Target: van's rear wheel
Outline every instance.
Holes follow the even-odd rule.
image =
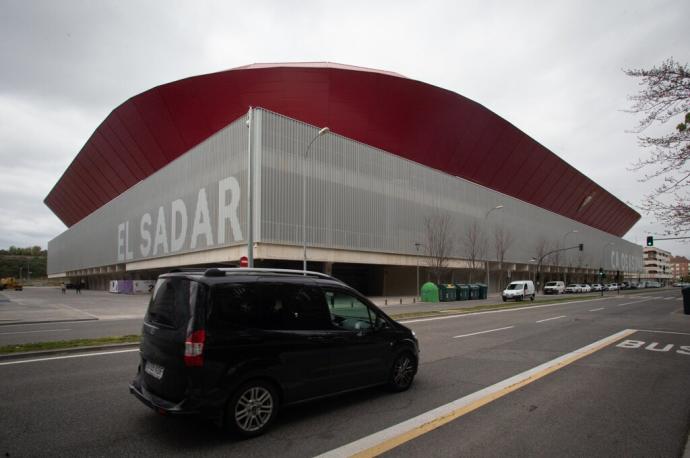
[[[232,396],[226,411],[226,426],[233,432],[243,437],[254,437],[263,434],[268,428],[276,417],[278,410],[278,399],[275,388],[270,384],[261,380],[255,380],[242,385]]]

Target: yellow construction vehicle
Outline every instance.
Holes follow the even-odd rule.
[[[13,277],[6,277],[1,279],[0,280],[0,290],[7,288],[9,289],[13,289],[16,291],[22,291],[23,289],[23,285]]]

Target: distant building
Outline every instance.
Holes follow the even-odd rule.
[[[657,247],[643,247],[644,274],[641,279],[647,280],[660,281],[663,285],[673,278],[671,266],[671,253]]]
[[[674,279],[683,279],[688,280],[690,276],[689,271],[689,261],[686,257],[682,256],[673,256],[670,261],[671,267],[671,272]]]

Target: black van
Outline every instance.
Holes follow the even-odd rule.
[[[316,272],[264,269],[213,269],[203,271],[177,271],[159,276],[144,321],[140,351],[141,359],[136,377],[130,385],[130,392],[160,414],[199,414],[245,437],[262,434],[275,418],[280,407],[375,385],[386,385],[396,392],[410,388],[418,366],[418,343],[413,331],[393,320],[356,291],[330,276]]]

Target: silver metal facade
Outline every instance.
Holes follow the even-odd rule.
[[[301,245],[301,178],[304,169],[307,182],[307,246],[415,255],[415,242],[423,242],[426,237],[424,226],[425,219],[441,212],[450,215],[455,235],[453,258],[467,258],[462,241],[468,226],[476,221],[489,237],[499,225],[511,232],[515,240],[505,257],[506,262],[525,264],[539,254],[539,245],[545,243],[552,247],[563,244],[564,235],[573,230],[579,231],[564,238],[567,246],[584,243],[584,252],[571,251],[560,256],[562,265],[637,272],[642,266],[642,250],[640,246],[527,203],[476,184],[334,134],[328,134],[316,140],[305,159],[305,149],[320,129],[267,111],[261,111],[261,241],[282,244]],[[486,217],[487,211],[501,204],[502,208]]]
[[[415,255],[415,243],[425,241],[424,218],[440,213],[449,214],[455,235],[453,257],[467,258],[462,241],[468,226],[476,222],[489,237],[499,225],[511,232],[514,242],[504,258],[507,263],[526,264],[539,253],[539,244],[561,245],[565,234],[573,230],[579,232],[565,237],[568,246],[584,242],[585,252],[571,251],[559,264],[635,272],[642,269],[642,248],[617,237],[492,190],[332,133],[318,138],[305,159],[306,146],[317,134],[319,128],[261,109],[255,109],[252,124],[252,151],[255,163],[253,174],[254,192],[253,238],[256,243],[302,246],[302,178],[304,170],[307,193],[307,246],[370,252]],[[244,116],[130,189],[50,242],[48,271],[52,274],[247,243],[247,177],[248,131]],[[504,207],[485,218],[486,212],[498,205]]]
[[[245,193],[247,178],[247,155],[248,131],[244,116],[223,129],[96,211],[48,243],[48,274],[109,265],[225,246],[237,245],[245,243],[246,213]]]

